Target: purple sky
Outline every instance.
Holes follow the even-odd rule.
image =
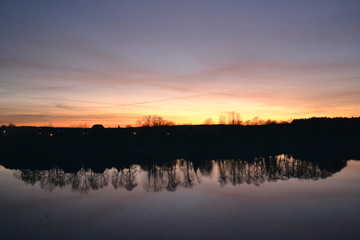
[[[0,2],[0,124],[15,123],[19,125],[43,125],[68,126],[99,123],[109,126],[133,124],[144,115],[156,114],[179,123],[203,123],[206,118],[212,118],[216,123],[220,115],[238,111],[244,120],[256,117],[281,120],[317,116],[360,116],[360,1],[225,1],[151,1],[9,1]]]

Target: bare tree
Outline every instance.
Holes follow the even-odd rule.
[[[242,123],[242,121],[240,117],[240,114],[235,112],[229,112],[228,115],[228,124],[231,125],[241,125]]]
[[[160,116],[154,115],[152,116],[152,120],[151,122],[152,126],[161,126],[166,125],[166,120],[165,120]]]
[[[204,123],[206,125],[213,125],[214,123],[212,119],[213,118],[207,118]]]
[[[220,115],[219,120],[219,124],[221,125],[225,125],[226,124],[226,120],[224,115]]]
[[[140,120],[136,123],[139,125],[143,127],[158,126],[172,126],[176,124],[172,121],[167,120],[163,119],[163,117],[156,115],[148,115],[146,116],[145,116]]]
[[[147,115],[143,117],[142,118],[142,119],[137,122],[138,124],[139,125],[144,127],[148,127],[151,126],[152,121],[152,117],[151,115]]]
[[[288,121],[281,121],[277,122],[279,121],[269,119],[265,120],[260,119],[257,115],[256,117],[255,117],[251,120],[245,120],[247,121],[243,122],[243,125],[264,125],[275,124],[279,124],[288,123]]]

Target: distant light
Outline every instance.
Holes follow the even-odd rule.
[[[136,135],[136,132],[133,132],[133,135]]]
[[[3,132],[4,133],[6,133],[5,129]]]
[[[39,132],[39,136],[40,135],[43,133]]]
[[[54,134],[50,134],[51,138],[53,135]]]
[[[168,133],[167,131],[167,135],[170,135],[169,131]]]

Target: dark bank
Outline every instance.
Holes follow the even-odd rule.
[[[162,163],[178,159],[186,159],[197,165],[204,161],[220,159],[238,159],[249,160],[259,157],[275,156],[281,154],[291,155],[295,158],[324,164],[349,159],[360,159],[360,118],[312,118],[314,119],[295,120],[291,123],[254,126],[222,125],[174,126],[145,127],[133,128],[61,128],[39,127],[1,127],[0,150],[0,163],[11,168],[24,168],[49,169],[55,167],[59,167],[67,171],[77,171],[80,166],[90,168],[100,173],[106,168],[116,167],[120,168],[127,167],[133,164],[145,164]]]
[[[0,195],[2,238],[7,239],[61,239],[102,239],[106,238],[127,239],[183,239],[256,239],[349,239],[359,233],[360,193],[358,185],[360,178],[359,152],[359,118],[347,119],[318,119],[296,120],[291,123],[254,126],[215,125],[211,126],[173,126],[111,129],[98,127],[93,129],[21,127],[2,127],[0,150]]]

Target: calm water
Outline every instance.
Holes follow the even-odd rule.
[[[229,160],[221,160],[196,163],[184,160],[178,160],[168,163],[148,165],[135,164],[123,169],[111,168],[101,172],[80,168],[74,172],[66,172],[58,168],[42,170],[30,169],[8,169],[0,165],[0,239],[7,239],[181,239],[349,239],[353,239],[360,234],[360,161],[349,160],[326,165],[298,160],[286,155],[281,155],[267,159],[259,158],[251,161]]]

